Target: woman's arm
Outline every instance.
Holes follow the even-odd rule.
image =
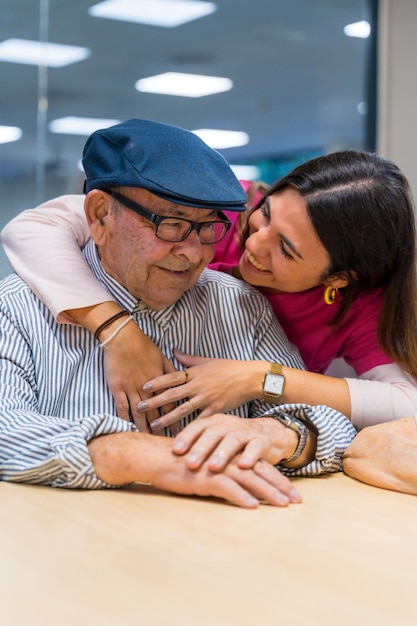
[[[159,394],[141,402],[139,409],[143,411],[154,410],[163,404],[187,400],[160,418],[151,424],[153,428],[158,429],[194,412],[198,408],[201,417],[207,417],[214,413],[226,412],[243,404],[263,397],[263,384],[265,373],[270,369],[270,363],[265,361],[241,361],[226,359],[208,359],[175,352],[176,359],[187,368],[187,377],[183,371],[173,373],[148,381],[144,388],[146,392]],[[308,372],[300,369],[283,366],[283,371],[285,378],[284,392],[280,399],[280,403],[301,403],[311,405],[327,405],[350,418],[350,397],[348,385],[345,380]]]
[[[396,364],[387,364],[372,368],[358,379],[352,378],[346,379],[350,393],[352,408],[351,418],[353,423],[358,430],[376,424],[406,417],[417,412],[417,382]]]
[[[34,209],[27,210],[19,214],[6,225],[1,232],[2,242],[9,261],[14,270],[21,276],[34,292],[50,309],[57,321],[70,323],[75,322],[82,324],[83,310],[78,321],[76,314],[72,317],[68,314],[68,310],[81,309],[113,300],[109,293],[96,281],[82,254],[82,249],[90,237],[89,229],[84,212],[84,195],[66,195],[51,200]],[[105,317],[107,310],[101,315]]]
[[[392,363],[372,368],[359,378],[341,378],[287,368],[283,368],[286,375],[286,382],[282,402],[302,402],[313,405],[320,404],[325,404],[349,417],[357,430],[371,425],[406,417],[417,411],[417,381],[396,364]]]
[[[311,405],[324,404],[347,416],[358,430],[366,426],[407,416],[417,410],[417,383],[397,365],[390,364],[377,367],[364,374],[361,379],[347,379],[313,373],[284,366],[283,371],[285,378],[284,392],[280,399],[281,403],[303,403]],[[194,406],[199,409],[201,418],[214,413],[227,411],[243,403],[262,398],[263,377],[269,368],[269,363],[262,361],[243,362],[218,359],[207,359],[176,353],[176,359],[189,369],[186,383],[183,372],[173,373],[148,382],[145,387],[146,391],[160,394],[141,403],[140,407],[142,411],[154,409],[162,403],[192,400],[182,404],[159,419],[155,426],[159,428],[192,412]]]
[[[343,467],[346,474],[360,481],[382,488],[417,495],[417,425],[415,416],[368,427],[361,431],[352,442],[344,454]]]

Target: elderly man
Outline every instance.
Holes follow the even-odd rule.
[[[342,415],[325,407],[281,407],[270,416],[262,417],[269,406],[259,401],[239,407],[239,416],[260,418],[242,421],[236,416],[214,416],[205,420],[204,431],[222,420],[226,425],[221,432],[241,432],[240,453],[230,452],[219,471],[213,471],[207,460],[192,469],[174,447],[172,439],[138,431],[135,423],[119,418],[103,372],[103,350],[127,324],[137,323],[170,359],[174,349],[214,356],[272,361],[281,355],[281,363],[303,368],[300,357],[284,336],[264,298],[247,285],[204,269],[213,256],[212,243],[226,234],[227,222],[220,209],[243,211],[246,196],[224,159],[191,133],[180,128],[143,120],[132,120],[92,134],[85,145],[83,160],[86,177],[85,211],[92,237],[83,251],[90,269],[123,309],[99,326],[94,335],[81,327],[57,323],[48,309],[15,274],[5,279],[0,286],[0,433],[0,478],[6,480],[76,488],[96,488],[144,482],[175,493],[218,496],[245,507],[255,507],[261,499],[275,506],[300,501],[300,495],[274,465],[285,464],[289,473],[305,475],[341,470],[342,454],[354,436],[355,430]],[[103,336],[104,328],[112,329]]]

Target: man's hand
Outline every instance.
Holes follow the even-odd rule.
[[[212,472],[205,462],[196,470],[188,468],[183,457],[174,454],[172,450],[172,439],[132,432],[98,436],[87,444],[96,475],[108,484],[122,485],[134,482],[142,482],[149,483],[159,489],[185,495],[211,496],[221,498],[244,508],[256,508],[261,501],[274,506],[286,506],[290,503],[297,503],[301,501],[301,494],[293,487],[291,482],[269,463],[263,460],[256,462],[253,468],[239,468],[239,456],[231,460],[222,471]]]
[[[129,320],[117,334],[102,348],[104,352],[104,366],[107,383],[115,401],[118,416],[127,421],[132,419],[140,432],[149,432],[148,424],[159,417],[160,413],[169,412],[175,407],[167,403],[159,403],[160,411],[153,407],[147,412],[138,412],[137,406],[140,401],[150,398],[153,394],[144,390],[143,385],[150,377],[160,376],[169,372],[176,371],[174,367],[166,358],[158,347],[147,337],[133,320]],[[100,342],[104,342],[112,336],[122,322],[118,318],[109,323],[116,314],[128,313],[113,301],[107,301],[92,306],[66,310],[66,315],[94,334],[104,325],[97,338]],[[179,425],[171,421],[173,434],[179,431]]]
[[[166,358],[161,351],[139,328],[132,320],[104,349],[104,364],[106,379],[111,392],[115,400],[119,417],[129,421],[131,415],[136,426],[142,432],[148,432],[148,423],[160,417],[159,410],[155,409],[146,413],[137,411],[137,406],[140,401],[152,398],[154,394],[143,390],[143,384],[152,376],[163,374],[169,372],[176,371],[174,367]],[[171,404],[161,405],[161,413],[170,411],[175,407]],[[174,431],[180,425],[170,422]],[[103,332],[102,339],[106,338]]]
[[[343,467],[345,473],[350,476],[363,482],[382,488],[417,495],[417,425],[414,417],[402,419],[383,423],[365,428],[359,432],[344,454]]]
[[[196,420],[188,425],[175,439],[173,448],[174,454],[185,455],[185,464],[191,469],[197,469],[207,462],[207,467],[213,472],[222,471],[237,454],[242,453],[237,464],[242,468],[254,468],[257,462],[261,459],[268,461],[272,466],[293,455],[298,443],[298,437],[297,433],[273,418],[261,418],[245,419],[235,416],[218,414],[209,418]]]

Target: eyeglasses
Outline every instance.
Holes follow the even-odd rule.
[[[218,217],[213,221],[196,222],[178,217],[170,217],[157,215],[149,211],[133,200],[115,191],[110,190],[108,193],[124,206],[154,224],[156,228],[155,235],[161,240],[171,242],[180,242],[185,240],[193,230],[197,231],[199,238],[200,244],[213,244],[223,239],[231,225],[230,221],[221,211],[217,211]]]

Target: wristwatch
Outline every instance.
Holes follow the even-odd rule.
[[[285,380],[285,377],[282,370],[282,365],[271,362],[270,369],[266,372],[263,384],[263,401],[272,404],[277,404],[283,393]]]
[[[278,420],[286,426],[297,432],[299,436],[298,444],[295,451],[289,458],[280,460],[280,463],[294,461],[302,454],[307,444],[308,430],[307,426],[301,421],[293,416],[289,415],[278,409],[274,408],[266,412],[262,417],[271,417]]]

